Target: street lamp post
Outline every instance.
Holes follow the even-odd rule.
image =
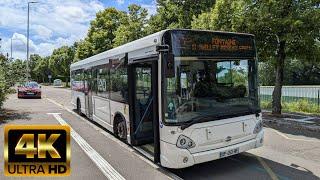
[[[12,55],[13,51],[12,42],[12,37],[11,40],[11,47],[10,51],[11,49],[10,54],[11,55],[10,60],[12,60],[13,56]]]
[[[27,75],[27,80],[29,80],[29,74],[30,76],[29,67],[29,16],[30,12],[29,14],[30,8],[30,4],[34,3],[38,3],[34,1],[30,1],[32,2],[28,2],[28,9],[27,24],[27,58],[26,67],[27,73],[26,77]]]

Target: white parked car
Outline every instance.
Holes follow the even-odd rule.
[[[60,79],[55,79],[53,82],[53,86],[62,86],[62,80]]]

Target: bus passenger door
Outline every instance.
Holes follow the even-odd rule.
[[[87,69],[86,71],[85,69],[85,80],[84,84],[85,100],[85,113],[88,118],[92,119],[93,110],[92,103],[92,74],[91,69]]]
[[[152,155],[154,152],[154,129],[155,131],[154,125],[159,124],[154,122],[155,111],[154,106],[158,101],[156,93],[158,93],[157,88],[155,91],[153,86],[157,83],[157,61],[153,59],[152,60],[134,64],[130,65],[129,70],[129,77],[132,79],[129,79],[129,93],[132,95],[129,95],[130,112],[131,130],[131,144],[136,145],[146,145],[148,150]]]

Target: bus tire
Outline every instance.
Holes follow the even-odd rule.
[[[116,115],[115,119],[114,120],[114,132],[117,138],[118,137],[120,140],[125,141],[126,141],[127,137],[126,123],[124,119],[119,115]]]
[[[81,104],[79,99],[77,99],[76,110],[77,114],[81,115],[82,114],[81,111]]]

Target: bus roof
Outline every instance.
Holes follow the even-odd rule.
[[[172,30],[167,29],[147,36],[136,40],[125,44],[98,54],[87,58],[83,60],[73,63],[70,67],[71,70],[84,69],[93,66],[95,66],[108,63],[109,59],[117,58],[125,56],[125,53],[128,53],[130,58],[139,57],[140,54],[144,54],[151,53],[155,54],[156,53],[156,46],[161,44],[162,37],[165,32],[170,31],[203,31],[215,33],[218,33],[233,34],[249,36],[253,36],[255,35],[244,33],[227,32],[221,31],[202,30],[182,29],[170,29]]]
[[[99,62],[101,61],[108,62],[108,58],[114,58],[112,57],[122,56],[126,53],[127,53],[139,50],[146,48],[155,46],[161,44],[161,38],[163,34],[163,33],[168,30],[164,30],[147,36],[142,38],[125,44],[115,48],[106,51],[90,57],[72,64],[71,65],[71,70],[79,69],[88,67],[100,64],[104,62]]]

